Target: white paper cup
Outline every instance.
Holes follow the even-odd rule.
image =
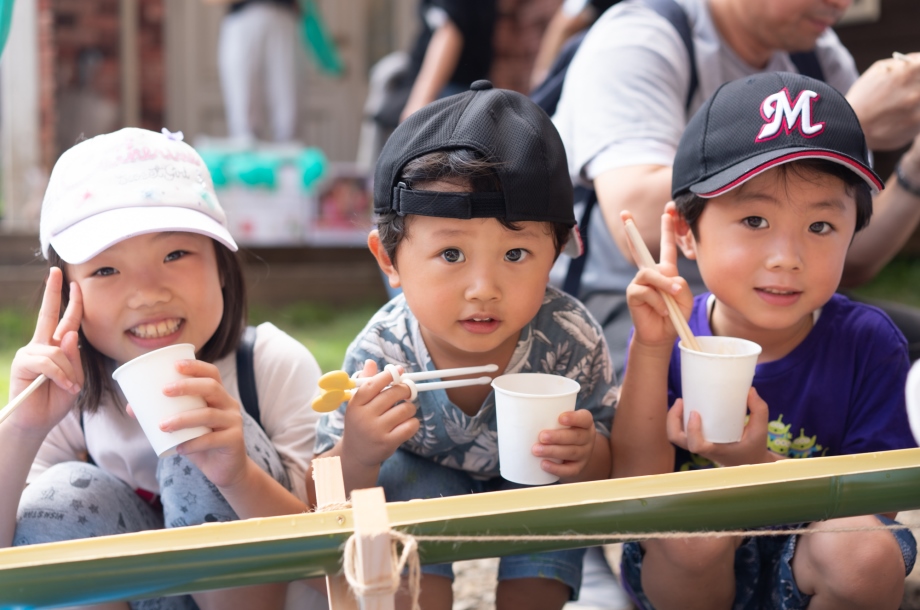
[[[690,412],[695,411],[701,415],[703,436],[708,442],[723,443],[737,442],[741,439],[747,412],[747,396],[752,383],[758,356],[762,350],[758,344],[740,338],[716,336],[700,336],[697,340],[704,352],[696,352],[679,343],[681,363],[681,380],[684,405],[683,422],[686,431]]]
[[[557,481],[558,477],[543,470],[540,465],[543,459],[532,454],[532,446],[538,442],[539,433],[543,430],[564,428],[557,422],[561,413],[575,410],[577,393],[580,389],[580,383],[562,376],[539,373],[521,373],[498,376],[491,384],[495,391],[500,472],[504,479],[520,484],[535,485],[549,484]]]
[[[175,447],[183,442],[196,438],[212,430],[203,426],[188,428],[172,432],[165,432],[159,429],[160,422],[176,414],[207,406],[201,396],[165,396],[162,390],[168,384],[188,377],[176,371],[175,362],[179,360],[195,360],[194,346],[190,344],[176,344],[147,353],[128,362],[116,369],[112,376],[121,388],[145,434],[159,457],[175,454]]]

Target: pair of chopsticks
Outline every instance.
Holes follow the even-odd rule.
[[[411,392],[409,400],[414,401],[418,392],[476,385],[485,385],[491,383],[492,378],[488,376],[466,379],[431,382],[418,384],[414,382],[419,381],[479,373],[497,372],[499,366],[492,364],[479,366],[407,373],[400,373],[398,368],[392,364],[388,364],[383,369],[392,376],[392,384],[403,384],[408,386]],[[318,384],[321,391],[312,402],[312,408],[319,412],[328,412],[336,409],[343,402],[351,399],[354,389],[363,384],[369,382],[372,378],[351,377],[344,371],[333,371],[322,375]]]
[[[703,352],[672,296],[665,292],[659,291],[667,306],[669,317],[677,332],[684,346],[699,352]],[[628,218],[624,222],[627,235],[638,256],[638,265],[640,269],[654,268],[656,264],[651,254],[643,240],[633,220]]]

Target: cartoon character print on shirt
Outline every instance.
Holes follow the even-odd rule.
[[[828,449],[817,443],[817,435],[807,436],[804,428],[800,428],[800,435],[793,440],[790,430],[792,424],[783,424],[783,414],[780,414],[776,419],[768,422],[767,446],[770,451],[784,457],[799,459],[817,456],[823,456]],[[718,467],[717,464],[701,456],[691,453],[689,460],[680,465],[679,471],[687,471]]]
[[[776,420],[768,422],[768,428],[767,445],[769,450],[783,456],[788,456],[792,437],[790,430],[792,424],[784,424],[782,420],[784,414],[780,414]]]

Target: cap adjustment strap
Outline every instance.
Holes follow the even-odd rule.
[[[504,194],[500,192],[453,192],[410,190],[401,182],[393,187],[392,208],[400,217],[410,214],[416,215],[460,219],[483,218],[502,218],[507,216]]]

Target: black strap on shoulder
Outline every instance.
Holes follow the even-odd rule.
[[[795,53],[790,54],[790,58],[800,74],[814,78],[818,80],[825,81],[825,74],[815,51]]]
[[[254,352],[257,330],[255,326],[246,326],[237,349],[236,356],[238,388],[244,410],[261,426],[260,413],[254,368]]]
[[[530,99],[544,110],[550,117],[555,113],[561,94],[565,77],[570,64],[588,30],[586,29],[569,38],[563,45],[544,80],[529,94]]]
[[[690,68],[690,76],[688,89],[685,101],[685,110],[689,111],[692,99],[698,87],[698,74],[696,62],[695,47],[692,34],[692,27],[683,8],[673,0],[643,0],[643,3],[669,22],[679,35],[688,53]]]
[[[576,202],[584,201],[585,206],[578,227],[579,233],[582,240],[583,252],[582,256],[571,260],[569,265],[563,285],[563,291],[577,298],[580,292],[581,280],[587,258],[588,246],[588,229],[593,210],[596,206],[597,200],[596,190],[582,186],[576,186],[574,196]]]

